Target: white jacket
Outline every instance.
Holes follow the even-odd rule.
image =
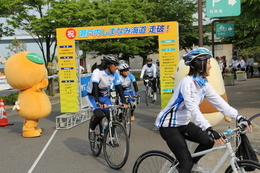
[[[165,109],[160,112],[157,117],[155,124],[158,127],[177,127],[181,126],[186,125],[190,122],[190,118],[192,118],[194,123],[198,126],[205,130],[209,127],[211,127],[210,123],[206,120],[200,110],[199,106],[201,102],[202,102],[204,98],[206,99],[223,114],[233,119],[236,119],[238,115],[238,111],[232,107],[220,96],[216,92],[212,85],[206,82],[204,86],[199,86],[198,82],[192,76],[188,76],[183,79],[174,91],[174,93],[167,105]]]

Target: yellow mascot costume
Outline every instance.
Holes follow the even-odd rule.
[[[51,104],[49,98],[43,90],[45,88],[48,86],[48,80],[46,79],[47,73],[43,58],[36,53],[26,52],[22,52],[14,55],[10,57],[7,61],[5,65],[5,72],[6,78],[9,84],[14,88],[20,90],[16,104],[14,107],[20,116],[25,119],[23,126],[22,133],[22,137],[36,137],[41,136],[42,131],[41,128],[37,127],[39,119],[45,117],[49,115],[51,111]]]

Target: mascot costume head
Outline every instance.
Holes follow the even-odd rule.
[[[49,115],[51,111],[51,104],[49,98],[43,90],[45,88],[48,86],[48,80],[46,79],[47,75],[47,71],[42,57],[35,53],[27,52],[22,52],[14,55],[10,57],[7,61],[5,65],[5,72],[6,78],[9,84],[14,88],[20,90],[16,104],[14,107],[20,116],[25,119],[23,126],[22,133],[22,137],[36,137],[40,136],[42,132],[41,128],[37,127],[39,119],[45,117]]]

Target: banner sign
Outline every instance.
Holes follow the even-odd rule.
[[[171,96],[174,84],[174,81],[170,77],[175,71],[178,61],[179,43],[178,22],[162,22],[158,23],[149,23],[135,24],[121,25],[99,26],[87,27],[65,28],[56,28],[58,50],[59,78],[60,87],[60,91],[61,112],[78,112],[80,108],[79,109],[78,103],[79,93],[77,90],[79,84],[81,83],[77,81],[77,62],[76,54],[75,41],[79,40],[96,39],[126,38],[134,37],[157,36],[159,41],[160,75],[161,73],[161,92],[162,108],[164,108],[168,102]]]

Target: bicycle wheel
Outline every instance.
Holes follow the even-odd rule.
[[[148,105],[149,96],[149,92],[148,88],[146,88],[145,93],[145,100],[147,107]]]
[[[131,130],[131,109],[129,104],[129,107],[126,109],[124,109],[123,119],[123,123],[126,130],[126,132],[128,136],[128,138],[130,138]]]
[[[114,169],[118,169],[122,168],[125,164],[128,158],[129,152],[129,142],[128,137],[126,133],[125,129],[121,124],[117,122],[113,122],[113,124],[110,130],[111,130],[111,135],[109,129],[106,132],[104,137],[103,150],[105,158],[105,159],[110,167]]]
[[[155,150],[150,151],[146,152],[139,157],[136,161],[133,168],[132,173],[165,173],[175,173],[179,172],[178,161],[168,154],[164,152]]]
[[[237,164],[239,168],[238,173],[246,173],[244,172],[259,173],[260,171],[260,164],[257,162],[249,160],[240,160],[242,161],[237,161]],[[226,169],[225,173],[232,173],[233,171],[231,166],[230,166]]]
[[[95,129],[95,138],[94,142],[90,141],[90,139],[89,139],[90,143],[90,147],[92,152],[95,157],[96,155],[96,157],[100,155],[102,147],[102,144],[103,138],[101,134],[102,132],[102,127],[101,123],[97,125]],[[90,137],[90,131],[89,133],[89,137]]]
[[[249,140],[252,147],[256,154],[259,161],[260,161],[260,114],[257,114],[255,115],[250,118],[249,117],[249,122],[250,120],[253,127],[253,129],[252,133],[248,133],[246,134]]]
[[[149,94],[150,92],[149,97],[150,95],[149,99],[152,104],[153,102],[153,97],[154,93],[152,89],[150,87]]]

